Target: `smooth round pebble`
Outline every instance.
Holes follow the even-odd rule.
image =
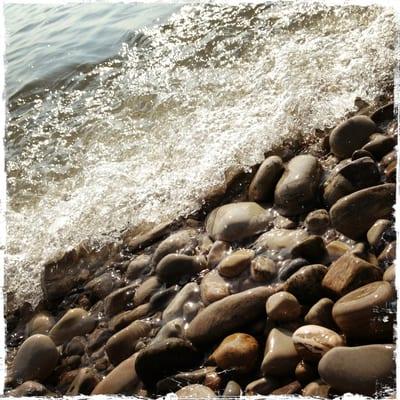
[[[211,398],[216,397],[215,393],[209,388],[207,386],[199,384],[194,384],[183,387],[176,392],[177,398],[194,399]]]
[[[59,357],[59,353],[54,343],[50,337],[40,334],[35,334],[26,339],[19,349],[15,357],[13,365],[13,375],[16,381],[21,383],[28,380],[42,380],[48,377],[53,371],[57,364]]]
[[[279,292],[269,297],[266,303],[266,311],[268,317],[275,321],[282,321],[282,322],[295,320],[300,317],[301,313],[301,306],[295,296],[288,292]]]
[[[313,362],[319,361],[322,356],[334,347],[344,346],[345,342],[343,338],[335,332],[329,329],[316,325],[305,325],[296,330],[293,334],[292,338],[295,348],[303,360]]]

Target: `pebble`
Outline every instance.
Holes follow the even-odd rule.
[[[254,257],[255,254],[253,250],[242,249],[244,250],[238,250],[234,252],[226,257],[218,264],[217,268],[220,275],[224,277],[231,278],[235,277],[239,275],[250,267],[251,261]]]
[[[132,304],[137,286],[134,282],[133,284],[123,287],[114,291],[107,296],[104,300],[104,311],[105,315],[109,317],[113,316],[122,311],[126,308],[128,304]]]
[[[318,368],[321,378],[329,385],[336,390],[342,392],[348,392],[371,396],[376,392],[378,381],[385,382],[394,374],[395,366],[394,352],[395,346],[393,345],[376,344],[372,345],[353,347],[337,347],[326,353],[319,363]]]
[[[380,134],[372,135],[372,140],[366,144],[361,148],[369,152],[373,155],[376,160],[379,160],[393,149],[396,145],[396,141],[395,137]]]
[[[296,381],[294,381],[290,383],[272,391],[271,394],[272,395],[278,396],[287,395],[285,396],[290,395],[298,393],[300,392],[302,386],[301,386],[300,382]]]
[[[169,287],[165,289],[162,289],[152,295],[149,301],[150,306],[155,310],[164,310],[166,307],[176,295],[180,290],[182,288],[178,285],[174,285]]]
[[[278,278],[282,281],[288,280],[287,279],[301,268],[309,264],[308,261],[302,258],[296,258],[298,259],[286,260],[283,262],[278,274]]]
[[[393,264],[389,267],[388,267],[383,276],[383,280],[388,282],[392,284],[393,286],[395,283],[395,265]]]
[[[85,286],[85,290],[90,293],[91,298],[98,300],[105,298],[109,294],[114,290],[120,288],[123,284],[121,277],[113,271],[111,272],[107,272],[95,278],[88,282]]]
[[[316,201],[321,173],[321,168],[319,162],[314,156],[308,155],[299,155],[290,160],[283,175],[276,186],[274,198],[274,203],[280,214],[287,216],[292,216],[301,214],[308,211],[312,208]]]
[[[109,359],[114,366],[118,365],[121,362],[129,357],[134,353],[136,344],[141,338],[146,337],[149,333],[151,329],[151,325],[147,322],[138,320],[129,325],[109,338],[105,346],[105,350]]]
[[[395,201],[395,184],[390,183],[367,188],[351,194],[337,201],[330,210],[331,221],[334,228],[348,237],[355,240],[363,237],[371,227],[378,219],[385,218],[391,215],[393,211],[392,207]]]
[[[382,270],[373,265],[361,258],[356,256],[352,253],[346,253],[333,263],[332,263],[322,281],[322,286],[330,293],[338,297],[341,297],[353,290],[372,282],[377,281],[382,279]]]
[[[336,240],[332,240],[326,247],[328,254],[329,259],[333,262],[342,256],[342,255],[351,250],[350,246],[343,242]]]
[[[174,298],[169,304],[163,312],[162,317],[163,323],[173,320],[177,318],[182,318],[183,314],[184,306],[190,303],[196,304],[200,302],[200,289],[197,283],[192,282],[185,285]]]
[[[190,342],[186,340],[178,338],[170,338],[152,343],[138,353],[135,365],[136,372],[140,378],[147,387],[154,387],[159,380],[176,372],[194,368],[200,360],[200,355]]]
[[[48,336],[40,334],[35,334],[25,340],[18,350],[13,363],[13,376],[16,381],[20,383],[30,380],[43,380],[49,376],[52,373],[56,366],[59,358],[59,353],[53,341]]]
[[[106,328],[98,328],[92,332],[88,337],[87,345],[88,353],[92,353],[97,350],[103,345],[107,342],[107,341],[112,335],[113,334],[111,330]]]
[[[330,389],[331,389],[329,385],[325,384],[322,380],[318,380],[311,382],[304,387],[302,391],[302,396],[310,397],[329,398]]]
[[[135,307],[148,302],[152,295],[158,291],[162,287],[162,283],[157,276],[151,276],[144,281],[136,290],[133,299],[133,303]]]
[[[262,362],[261,369],[264,376],[283,377],[293,374],[297,365],[300,360],[300,358],[292,340],[292,332],[278,328],[273,328],[269,334],[267,339],[264,358]]]
[[[257,250],[258,253],[268,250],[285,250],[289,254],[293,247],[305,240],[309,235],[305,230],[301,229],[294,230],[284,229],[273,229],[259,236],[259,238],[255,241],[254,246]]]
[[[301,267],[298,271],[289,277],[285,284],[285,290],[293,294],[301,304],[313,304],[323,296],[323,289],[321,284],[324,277],[328,270],[328,268],[323,265],[317,264]]]
[[[319,209],[310,212],[307,216],[304,222],[307,230],[309,233],[317,235],[322,235],[329,228],[330,222],[329,213],[324,209]]]
[[[91,395],[107,394],[127,394],[132,395],[139,385],[140,384],[140,380],[137,375],[135,367],[135,361],[137,357],[138,353],[122,362],[107,374],[96,386],[92,391]]]
[[[332,316],[332,310],[334,303],[331,299],[327,298],[322,298],[310,308],[307,314],[305,315],[304,320],[308,325],[318,325],[329,329],[336,330],[337,328]]]
[[[329,329],[316,325],[303,325],[293,333],[292,340],[297,351],[304,361],[314,362],[318,361],[322,356],[334,347],[344,346],[345,342],[343,338],[335,332]]]
[[[70,356],[75,355],[79,355],[79,356],[83,355],[85,351],[86,341],[84,337],[80,336],[76,336],[70,340],[65,347],[64,354]]]
[[[273,296],[269,297],[266,303],[266,309],[267,315],[271,320],[275,321],[279,321],[283,322],[296,320],[300,317],[301,313],[301,307],[298,301],[295,296],[288,292],[283,291],[272,295]]]
[[[151,256],[144,254],[143,254],[134,258],[129,264],[127,268],[127,277],[132,280],[136,279],[140,277],[149,271],[150,267],[151,260]]]
[[[202,344],[209,343],[236,331],[248,323],[263,315],[266,300],[280,288],[278,287],[267,286],[252,289],[236,294],[231,295],[215,302],[209,305],[198,314],[190,323],[186,332],[187,338],[195,344]]]
[[[220,275],[217,270],[212,270],[204,276],[201,282],[200,286],[201,294],[201,298],[204,304],[207,305],[230,295],[231,293],[230,284],[228,280]]]
[[[278,271],[278,267],[276,263],[271,259],[267,257],[263,256],[257,256],[251,263],[250,274],[251,272],[251,277],[254,281],[259,282],[267,282],[273,280],[276,276]]]
[[[162,259],[157,265],[156,270],[156,274],[160,281],[170,285],[178,283],[185,279],[187,279],[206,268],[207,266],[205,257],[199,256],[189,256],[181,254],[169,254]]]
[[[263,377],[251,382],[246,386],[245,391],[245,396],[267,395],[280,386],[280,381],[275,378],[269,377]]]
[[[306,362],[303,360],[301,360],[296,367],[295,372],[295,376],[297,380],[303,384],[309,383],[315,379],[319,376],[318,373],[317,367],[316,365],[312,363]]]
[[[390,229],[392,225],[391,221],[386,219],[379,219],[374,223],[368,231],[367,234],[367,240],[371,247],[376,248],[381,248],[382,250],[382,246],[379,246],[380,242],[381,242],[386,231]]]
[[[242,391],[240,385],[236,382],[232,380],[230,380],[227,384],[225,388],[223,393],[223,397],[227,397],[229,398],[236,397],[240,397],[242,393]]]
[[[271,156],[266,158],[257,171],[249,187],[249,200],[257,202],[268,202],[272,200],[274,196],[275,187],[282,175],[284,170],[284,166],[282,160],[279,156]]]
[[[54,325],[55,321],[53,317],[49,313],[45,312],[40,312],[32,317],[26,326],[25,331],[25,338],[35,334],[47,334]]]
[[[206,228],[207,232],[212,239],[230,242],[237,241],[250,237],[267,229],[273,218],[273,213],[266,210],[256,203],[252,202],[241,202],[237,203],[227,204],[213,210],[206,219]]]
[[[395,242],[388,243],[380,254],[379,253],[378,259],[379,265],[385,268],[386,267],[394,262],[396,255],[396,242],[394,241]]]
[[[189,255],[193,254],[194,250],[197,245],[196,232],[194,229],[186,229],[174,233],[160,243],[154,252],[152,259],[152,264],[157,265],[162,258],[169,254],[177,253]]]
[[[220,261],[229,254],[231,248],[229,243],[222,241],[218,240],[213,243],[213,244],[207,256],[207,262],[210,268],[213,268],[218,265]]]
[[[294,247],[291,252],[293,258],[301,258],[305,259],[311,263],[320,263],[324,262],[327,256],[327,251],[323,240],[320,236],[312,235]]]
[[[176,392],[176,394],[177,398],[192,399],[215,398],[216,396],[215,392],[211,390],[211,389],[204,385],[198,384],[194,384],[183,387]]]
[[[394,290],[390,283],[383,281],[377,281],[364,286],[353,291],[338,300],[335,304],[332,310],[332,314],[335,321],[341,330],[347,337],[365,340],[390,340],[393,334],[393,316],[386,307],[387,303],[394,299]]]
[[[251,372],[255,366],[257,359],[259,346],[257,340],[252,336],[242,333],[236,333],[226,337],[219,345],[216,350],[212,353],[209,359],[215,362],[219,368],[223,369],[232,370],[236,372],[245,374]]]
[[[369,141],[369,137],[378,130],[376,125],[369,117],[359,115],[350,118],[338,125],[331,133],[329,139],[330,147],[335,156],[342,159],[351,157],[352,153],[356,150],[361,148]]]
[[[99,379],[96,374],[94,370],[90,368],[81,368],[75,378],[68,389],[66,395],[76,396],[80,394],[89,395],[99,382]]]
[[[17,397],[21,398],[26,397],[48,396],[52,395],[45,386],[37,382],[33,381],[26,381],[12,390],[5,393],[6,396]]]
[[[117,331],[123,329],[131,323],[135,321],[146,317],[153,313],[153,311],[149,303],[145,303],[138,306],[132,310],[126,311],[115,316],[109,322],[109,328],[114,331]]]
[[[64,315],[53,327],[48,334],[57,346],[63,344],[71,339],[76,336],[81,336],[85,334],[93,331],[96,325],[97,321],[86,311],[82,309],[78,308],[74,308],[67,311]]]

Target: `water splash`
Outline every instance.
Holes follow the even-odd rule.
[[[119,55],[95,66],[82,66],[66,79],[51,84],[51,89],[26,90],[11,98],[6,148],[8,183],[8,228],[6,270],[8,289],[16,292],[18,300],[34,301],[40,292],[39,281],[41,264],[54,254],[89,237],[105,237],[127,226],[144,222],[155,223],[186,214],[200,206],[200,200],[209,190],[223,182],[224,170],[233,165],[247,166],[262,161],[264,152],[289,136],[306,135],[314,129],[335,125],[354,105],[354,99],[358,96],[368,101],[374,99],[393,79],[395,26],[392,11],[378,7],[328,6],[317,4],[275,4],[226,6],[218,5],[185,6],[163,26],[145,30],[123,45]]]

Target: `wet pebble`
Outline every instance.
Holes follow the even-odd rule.
[[[30,380],[43,380],[51,374],[56,366],[59,358],[59,353],[54,343],[50,337],[40,334],[35,334],[26,339],[18,350],[13,363],[13,376],[16,382],[22,382]]]
[[[326,353],[319,363],[318,368],[321,378],[329,385],[337,391],[355,393],[366,395],[373,395],[378,387],[380,381],[385,383],[394,373],[395,365],[393,345],[377,345],[372,345],[353,347],[337,347]]]
[[[175,393],[178,398],[191,399],[213,398],[216,397],[215,392],[211,390],[211,389],[204,385],[198,384],[193,384],[184,387],[180,389]]]
[[[336,156],[342,159],[350,157],[355,150],[359,149],[367,143],[370,136],[377,131],[377,127],[373,121],[368,117],[359,115],[350,118],[340,124],[334,129],[330,135],[329,142],[331,150]]]
[[[277,183],[282,175],[284,170],[284,166],[281,158],[277,156],[271,156],[266,158],[259,168],[251,183],[249,187],[249,200],[257,202],[264,202],[271,201],[274,196],[274,191]]]
[[[311,382],[304,387],[302,391],[302,395],[305,396],[310,397],[329,398],[330,388],[331,390],[330,386],[325,383],[321,380],[317,380],[312,382]]]
[[[151,258],[151,256],[144,254],[136,257],[128,264],[127,271],[127,277],[132,280],[136,279],[148,272],[150,268]]]
[[[278,328],[273,328],[269,334],[266,344],[264,358],[262,362],[261,369],[262,373],[266,376],[283,377],[293,374],[297,365],[300,360],[300,358],[292,340],[292,332]]]
[[[329,227],[330,223],[329,213],[324,209],[319,209],[310,212],[307,216],[305,220],[305,225],[307,230],[312,234],[318,235],[322,235]]]
[[[295,320],[300,317],[301,313],[301,307],[298,301],[295,296],[288,292],[283,291],[275,294],[268,298],[266,304],[266,308],[267,316],[271,319],[275,321],[291,321]]]
[[[25,331],[25,336],[28,337],[35,334],[47,334],[54,325],[55,321],[53,317],[49,313],[45,312],[40,312],[32,317],[26,326]]]
[[[252,336],[242,333],[236,333],[226,337],[219,345],[215,351],[211,354],[210,359],[216,363],[220,369],[225,369],[232,370],[239,373],[247,373],[251,372],[257,362],[258,350],[259,346],[257,340]]]
[[[254,281],[259,282],[267,282],[273,280],[276,276],[278,271],[278,267],[276,263],[271,259],[267,257],[263,256],[257,256],[251,263],[250,274],[251,272],[251,277]]]
[[[226,257],[218,264],[217,268],[220,275],[224,277],[231,278],[235,277],[239,275],[244,271],[250,267],[250,263],[254,256],[254,251],[245,249],[241,250],[238,250],[234,252]]]
[[[239,397],[242,393],[242,391],[240,385],[236,382],[232,380],[230,380],[226,385],[226,386],[223,393],[223,397],[230,397],[228,398],[235,397]]]
[[[96,325],[97,321],[86,311],[82,309],[78,308],[74,308],[67,311],[64,315],[53,327],[48,334],[57,346],[64,343],[76,336],[81,336],[85,334],[93,331]]]
[[[329,329],[316,325],[305,325],[294,331],[292,338],[296,350],[304,361],[314,362],[318,361],[322,356],[334,347],[344,346],[345,342],[343,338],[335,332]]]
[[[81,368],[75,378],[68,389],[66,393],[67,395],[76,396],[80,394],[89,395],[98,383],[99,379],[97,375],[93,369],[89,368]]]
[[[335,321],[341,330],[347,337],[365,340],[390,340],[393,334],[393,315],[388,308],[388,303],[394,299],[394,291],[390,283],[383,281],[377,281],[364,286],[353,291],[338,300],[335,304],[332,310],[332,314]]]
[[[337,328],[332,316],[332,310],[334,303],[331,299],[327,298],[322,298],[310,308],[307,314],[305,315],[304,320],[307,324],[312,325],[318,325],[330,329],[336,330]]]
[[[309,211],[316,202],[321,172],[321,168],[318,160],[314,157],[310,155],[299,155],[290,160],[283,175],[280,179],[276,187],[274,197],[274,202],[276,207],[281,214],[285,216],[294,216]]]
[[[210,268],[213,268],[220,263],[220,261],[229,254],[231,248],[229,243],[222,241],[218,240],[213,243],[213,244],[207,256],[207,262]]]
[[[267,229],[268,225],[273,221],[273,213],[266,210],[256,203],[252,202],[238,202],[240,203],[227,204],[213,210],[208,217],[206,223],[206,229],[208,234],[215,240],[220,240],[229,242],[241,240],[250,237]]]

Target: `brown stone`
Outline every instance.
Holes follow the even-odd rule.
[[[332,310],[333,317],[336,323],[347,338],[355,338],[361,340],[391,340],[393,333],[393,323],[394,315],[388,307],[388,303],[394,300],[394,290],[390,283],[383,281],[377,281],[364,286],[353,291],[338,300],[335,304]]]
[[[140,338],[147,336],[151,330],[151,326],[148,322],[144,321],[136,321],[120,331],[114,334],[106,343],[105,350],[109,359],[112,363],[115,366],[132,355],[135,351],[135,347]]]
[[[357,191],[337,201],[332,207],[330,211],[331,222],[334,228],[348,237],[355,240],[362,238],[376,221],[376,220],[389,217],[393,211],[392,207],[395,201],[395,185],[390,183],[371,187]]]
[[[303,396],[314,397],[325,398],[329,398],[330,386],[326,384],[322,381],[321,380],[317,380],[317,381],[310,382],[308,385],[303,388],[302,393]]]
[[[382,278],[382,271],[373,265],[351,253],[346,253],[338,259],[331,265],[323,279],[322,286],[331,293],[339,297],[343,296],[351,291],[371,282],[383,279]]]
[[[324,381],[334,389],[342,393],[347,392],[356,393],[369,396],[373,395],[379,387],[379,383],[386,382],[393,378],[395,370],[394,345],[367,345],[369,346],[347,347],[337,347],[326,353],[319,363],[318,369],[321,377]]]
[[[300,359],[292,340],[292,332],[280,329],[281,328],[273,328],[268,336],[265,349],[265,353],[261,368],[262,373],[266,376],[285,377],[294,373],[296,367]]]
[[[203,303],[207,305],[230,295],[231,293],[230,285],[228,280],[220,275],[217,270],[212,270],[204,276],[200,284],[201,296]]]
[[[212,398],[216,397],[216,395],[213,390],[204,385],[198,384],[193,384],[184,387],[180,389],[176,392],[176,396],[179,398],[190,399],[208,398]]]
[[[343,338],[335,332],[329,329],[316,325],[304,325],[299,328],[293,333],[292,340],[297,351],[304,361],[314,362],[318,361],[322,356],[334,347],[340,346],[344,346],[345,342]]]
[[[132,303],[134,298],[136,288],[138,287],[136,283],[121,288],[114,291],[107,296],[104,300],[104,311],[106,316],[110,317],[122,311],[126,308],[128,304]]]
[[[133,302],[134,306],[138,306],[148,302],[151,296],[155,293],[161,288],[162,284],[157,276],[151,276],[142,283],[136,290],[134,295]]]
[[[284,292],[279,292],[269,297],[266,303],[266,308],[267,316],[271,319],[275,321],[279,321],[283,322],[295,320],[300,317],[301,313],[301,307],[298,301],[295,296],[288,292],[282,291]]]
[[[276,263],[271,259],[267,257],[263,256],[257,256],[251,263],[251,268],[250,270],[252,279],[257,282],[267,282],[272,280],[276,277],[278,270]]]
[[[291,395],[297,393],[299,393],[302,387],[299,381],[294,381],[290,383],[272,391],[271,394],[276,396],[281,395]]]
[[[253,370],[257,361],[258,351],[259,346],[257,340],[253,337],[247,334],[240,333],[236,333],[226,337],[211,355],[209,359],[213,361],[222,369],[233,370],[240,373],[248,373]]]
[[[54,318],[50,314],[46,312],[40,312],[32,317],[26,326],[25,331],[25,336],[28,337],[35,334],[47,334],[53,326],[55,322]]]
[[[266,158],[259,168],[251,183],[249,187],[249,200],[262,203],[273,200],[274,195],[274,191],[277,183],[283,173],[284,169],[283,163],[281,158],[277,156],[271,156]]]
[[[304,319],[305,322],[310,325],[317,325],[328,328],[328,329],[337,330],[337,327],[333,319],[332,314],[332,310],[334,303],[331,299],[327,298],[323,298],[313,305],[305,316]]]
[[[300,363],[296,366],[295,373],[296,379],[303,384],[309,383],[310,382],[318,377],[318,373],[317,366],[314,364],[306,362],[303,360],[299,362]]]
[[[261,378],[251,382],[246,386],[245,391],[246,396],[265,395],[267,395],[280,386],[280,382],[275,378],[268,377],[265,377]]]
[[[329,228],[330,222],[329,213],[324,209],[319,209],[310,212],[307,216],[305,220],[305,225],[307,230],[311,233],[317,235],[322,235]]]
[[[151,256],[143,254],[136,257],[128,264],[127,271],[127,277],[132,280],[136,279],[140,277],[144,274],[149,271],[150,267],[151,260]]]
[[[244,249],[242,250],[238,250],[234,252],[226,257],[218,264],[217,268],[220,275],[224,277],[231,278],[235,277],[239,275],[244,271],[250,267],[251,260],[253,259],[255,253],[251,250]]]
[[[16,382],[22,383],[22,382],[30,380],[43,380],[51,374],[56,366],[59,358],[59,354],[55,344],[49,337],[41,334],[35,334],[26,339],[18,350],[13,363],[13,376]]]
[[[99,379],[94,371],[90,368],[83,368],[79,370],[77,375],[71,384],[66,393],[67,395],[76,396],[82,394],[89,395],[95,387],[99,382]]]
[[[229,243],[222,241],[218,240],[213,243],[213,244],[207,256],[207,262],[210,268],[214,268],[217,264],[218,265],[221,260],[228,255],[231,248]]]

